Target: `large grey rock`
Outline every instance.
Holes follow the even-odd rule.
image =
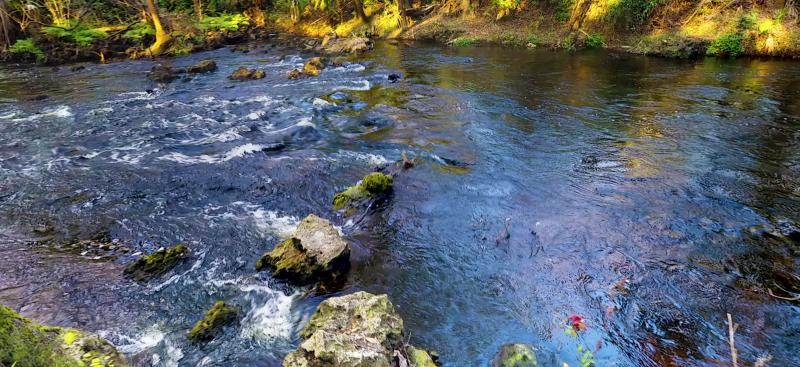
[[[302,220],[292,237],[280,243],[271,251],[263,255],[256,264],[256,270],[272,269],[273,277],[286,279],[301,284],[324,278],[331,277],[347,270],[349,266],[350,247],[330,222],[312,214]]]
[[[403,321],[386,295],[374,295],[363,291],[344,296],[331,298],[320,304],[301,334],[304,339],[297,350],[286,356],[283,363],[284,367],[324,366],[337,367],[394,367],[396,358],[402,359],[408,365],[408,361],[433,361],[425,350],[404,346]]]

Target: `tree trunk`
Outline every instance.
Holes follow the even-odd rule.
[[[171,36],[165,29],[162,24],[159,16],[157,7],[154,0],[146,0],[147,11],[153,23],[155,30],[155,41],[147,50],[151,56],[156,56],[162,53],[171,40]]]
[[[471,13],[471,4],[470,0],[462,0],[461,3],[461,7],[462,13],[463,15],[467,15]]]
[[[202,21],[203,17],[203,9],[202,0],[193,0],[195,13],[198,18],[198,20]]]
[[[363,0],[354,0],[355,4],[355,10],[357,18],[363,22],[367,24],[368,20],[364,10]]]
[[[11,23],[6,12],[7,11],[6,7],[5,0],[0,0],[0,31],[2,31],[2,38],[0,38],[0,50],[5,50],[11,46],[11,42],[10,31]]]

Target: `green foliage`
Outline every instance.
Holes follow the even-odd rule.
[[[48,27],[50,26],[41,28],[41,31],[49,36],[62,39],[66,39],[83,47],[91,45],[94,40],[108,38],[108,34],[105,31],[93,28],[88,28],[81,26],[76,27],[71,29],[67,29],[59,27]]]
[[[754,12],[750,12],[739,19],[738,29],[744,31],[754,29],[757,23],[757,14]]]
[[[706,54],[712,56],[721,56],[736,57],[740,55],[744,52],[743,35],[739,33],[730,33],[721,36],[712,42],[707,49]]]
[[[492,4],[498,8],[501,9],[506,9],[510,10],[515,9],[520,5],[520,0],[492,0]]]
[[[136,41],[140,41],[144,38],[150,36],[155,36],[155,30],[150,24],[143,22],[138,23],[122,34],[122,37],[128,39]]]
[[[464,37],[459,37],[451,41],[452,45],[460,47],[474,45],[478,43],[478,40],[474,38]]]
[[[580,355],[580,361],[582,367],[591,367],[595,366],[595,361],[594,356],[592,352],[586,348],[584,348],[582,344],[578,344],[577,350]]]
[[[222,15],[213,17],[211,16],[204,17],[198,24],[198,28],[204,31],[214,30],[217,31],[237,31],[242,27],[246,27],[250,25],[248,18],[241,14],[222,14]]]
[[[639,26],[645,23],[649,18],[657,6],[660,5],[662,0],[621,0],[613,8],[609,10],[607,17],[616,24],[624,27],[627,29],[634,30]]]
[[[557,20],[561,22],[565,22],[569,19],[573,3],[574,0],[549,0],[554,3],[555,7],[555,16]]]
[[[590,48],[599,48],[603,46],[605,42],[603,36],[598,34],[592,34],[587,37],[587,38],[585,42],[586,46]]]
[[[42,50],[35,44],[34,40],[29,38],[30,39],[21,39],[16,41],[9,49],[10,52],[16,54],[30,54],[34,55],[37,61],[41,62],[44,58],[44,54]]]

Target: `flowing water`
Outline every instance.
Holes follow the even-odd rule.
[[[319,302],[327,297],[359,290],[387,293],[403,317],[411,343],[439,351],[445,366],[485,366],[504,342],[529,342],[543,347],[542,358],[580,367],[578,344],[594,351],[597,366],[730,366],[726,312],[740,325],[735,338],[742,365],[752,365],[759,356],[772,355],[770,366],[799,365],[800,303],[783,299],[800,292],[800,249],[794,224],[800,217],[800,68],[796,62],[772,60],[666,60],[596,51],[580,53],[385,43],[346,66],[325,69],[319,77],[288,81],[284,75],[313,55],[266,42],[247,54],[224,49],[172,59],[174,67],[184,67],[205,58],[216,58],[221,70],[159,85],[145,79],[152,61],[130,61],[88,66],[80,71],[39,67],[2,67],[0,76],[0,301],[39,321],[96,331],[113,342],[138,366],[279,366],[283,356],[299,344],[298,332]],[[342,289],[329,293],[291,286],[254,271],[254,262],[310,212],[332,219],[353,246],[352,268]],[[418,163],[395,179],[394,196],[365,216],[345,218],[331,209],[331,196],[378,166],[399,160],[404,151]],[[180,242],[188,244],[194,257],[163,277],[142,285],[121,277],[121,268],[137,254]],[[188,343],[185,333],[217,298],[241,307],[241,321],[205,346]],[[238,66],[265,68],[266,79],[232,83],[225,77]],[[565,333],[565,319],[574,313],[585,317],[588,330],[575,337]],[[393,72],[404,76],[397,84],[387,79]]]

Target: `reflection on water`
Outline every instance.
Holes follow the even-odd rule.
[[[568,314],[585,315],[589,328],[580,341],[595,350],[598,366],[729,366],[726,312],[742,325],[736,337],[740,358],[748,364],[769,353],[775,366],[800,364],[794,345],[800,329],[797,302],[774,298],[800,292],[796,220],[800,220],[798,134],[800,123],[800,69],[788,61],[740,60],[676,61],[600,52],[573,54],[491,48],[446,48],[423,44],[384,43],[346,67],[328,68],[317,78],[287,81],[284,74],[308,56],[293,50],[267,45],[249,55],[221,50],[171,60],[179,68],[208,57],[216,58],[222,70],[156,87],[143,77],[153,63],[142,61],[90,66],[80,71],[0,68],[0,223],[3,229],[0,300],[39,320],[97,330],[120,346],[137,365],[278,366],[284,354],[297,346],[299,328],[325,295],[298,289],[253,272],[252,263],[309,212],[334,219],[354,246],[352,271],[343,291],[387,292],[404,317],[413,343],[438,350],[448,366],[486,365],[502,343],[529,342],[543,346],[561,362],[580,366],[576,339],[563,332]],[[330,209],[331,194],[356,181],[375,166],[399,159],[402,152],[417,157],[418,165],[397,178],[393,200],[353,224]],[[187,243],[196,255],[169,275],[148,285],[133,284],[117,275],[132,254],[179,241]],[[187,344],[185,332],[215,299],[226,299],[246,310],[242,322],[205,347]],[[66,250],[59,244],[100,235],[131,251]],[[225,76],[240,65],[266,68],[266,80],[233,84]],[[396,84],[386,78],[391,72],[404,75]]]

